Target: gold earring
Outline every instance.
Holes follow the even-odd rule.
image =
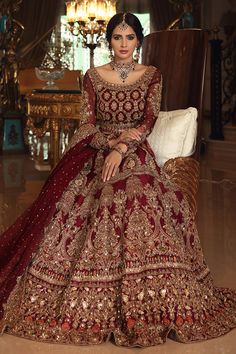
[[[110,50],[109,58],[112,62],[114,59],[113,50],[112,52],[112,48],[113,47],[109,46],[109,52]]]
[[[135,62],[137,62],[138,64],[140,57],[140,51],[141,47],[137,47],[136,50],[136,54],[135,52],[134,58]]]

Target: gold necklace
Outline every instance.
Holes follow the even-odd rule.
[[[123,82],[124,83],[128,76],[131,71],[135,69],[135,64],[136,64],[134,60],[133,59],[131,63],[123,63],[115,62],[115,60],[112,60],[110,64],[112,68],[112,70],[114,70],[118,73],[120,77]]]

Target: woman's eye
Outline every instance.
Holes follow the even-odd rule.
[[[127,38],[128,40],[132,40],[136,37],[133,35],[128,35]]]
[[[118,40],[120,39],[120,36],[113,36],[113,39]]]

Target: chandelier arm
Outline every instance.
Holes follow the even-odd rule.
[[[69,28],[68,26],[69,30],[73,36],[79,36],[77,35],[79,34],[74,32],[75,28],[74,24],[72,25],[73,24],[68,24]]]

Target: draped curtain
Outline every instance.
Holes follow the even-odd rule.
[[[150,6],[150,0],[118,0],[117,3],[117,12],[129,12],[142,13],[149,12]]]
[[[23,36],[19,44],[18,51],[20,57],[21,65],[22,69],[28,68],[35,67],[40,65],[45,55],[45,51],[42,45],[42,41],[45,41],[50,38],[53,28],[57,22],[60,14],[64,11],[64,0],[23,0],[19,11],[15,14],[14,18],[23,24],[24,30]]]
[[[179,17],[179,12],[175,11],[173,7],[168,0],[157,0],[159,1],[154,0],[150,0],[150,5],[151,25],[152,31],[161,30],[166,29],[170,23],[174,20]]]
[[[166,29],[171,22],[178,17],[179,17],[179,13],[174,10],[172,5],[170,4],[168,0],[117,0],[117,12],[122,12],[145,13],[150,13],[151,27],[151,32],[157,30]]]

